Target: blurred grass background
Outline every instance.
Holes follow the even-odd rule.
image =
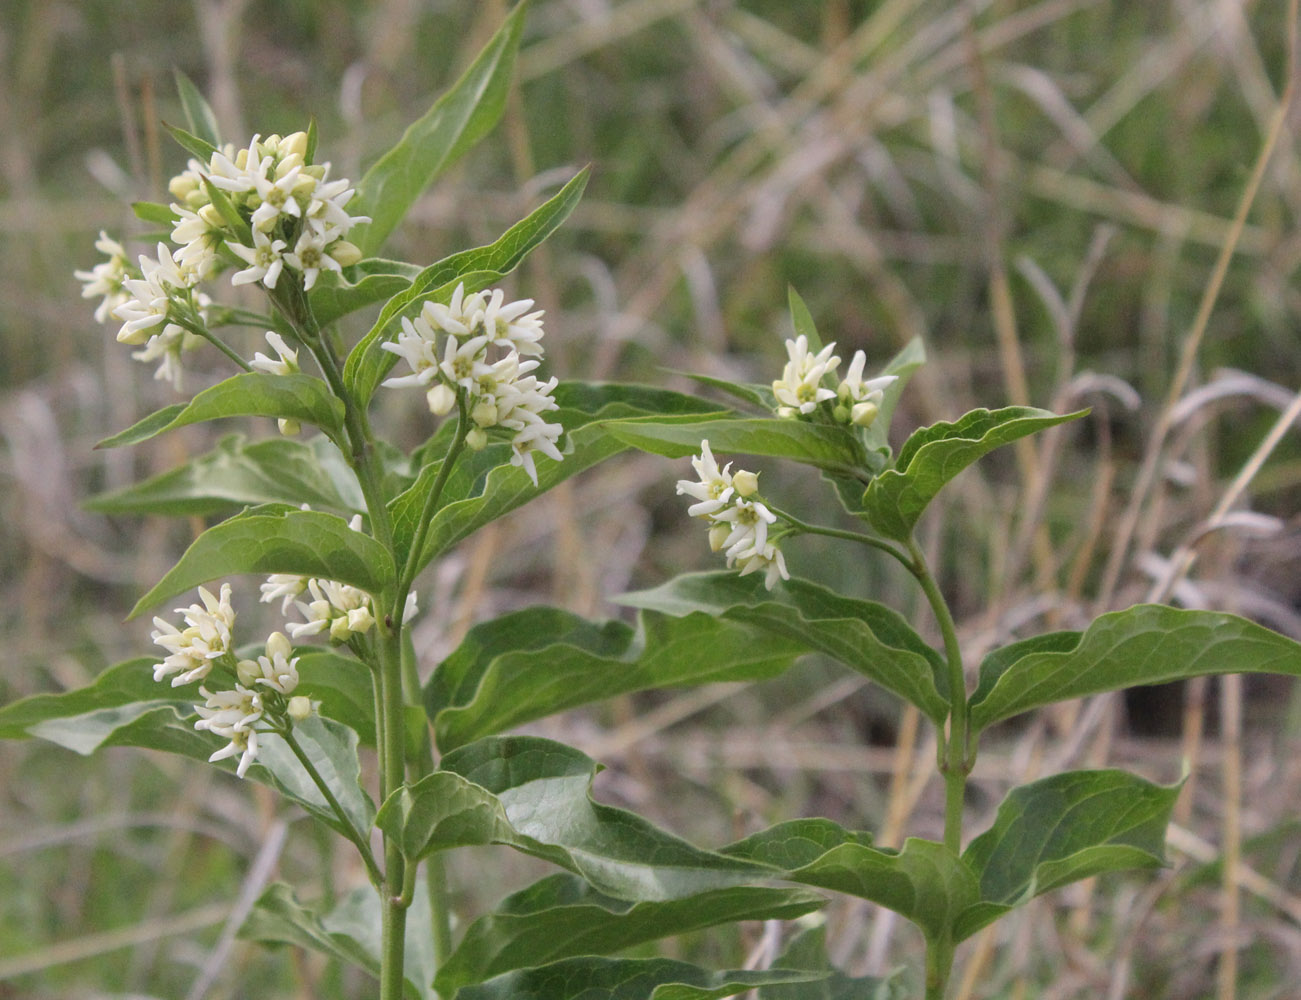
[[[824,337],[881,363],[914,335],[931,356],[896,418],[897,433],[984,405],[1094,406],[1090,419],[964,474],[924,523],[973,664],[988,646],[1148,598],[1180,545],[1196,540],[1197,564],[1173,592],[1177,602],[1232,609],[1301,638],[1297,436],[1283,435],[1234,506],[1270,517],[1200,537],[1208,517],[1297,392],[1301,186],[1297,112],[1290,112],[1244,228],[1231,223],[1286,83],[1287,6],[1284,0],[968,0],[533,0],[507,120],[419,204],[388,253],[422,263],[491,239],[584,163],[595,167],[585,203],[511,283],[547,310],[551,370],[564,378],[625,378],[689,388],[680,370],[765,382],[780,370],[788,284],[805,297]],[[506,2],[9,1],[0,8],[0,638],[0,702],[85,683],[105,665],[148,648],[148,625],[120,620],[201,525],[107,519],[78,510],[86,496],[173,465],[211,440],[212,428],[188,428],[129,454],[92,452],[93,442],[173,398],[93,318],[70,272],[95,263],[94,235],[138,233],[125,201],[157,198],[186,157],[161,137],[157,122],[181,120],[170,72],[179,67],[209,95],[228,137],[297,130],[317,116],[323,158],[354,179],[462,68],[503,17]],[[1077,887],[1037,902],[961,951],[958,994],[973,997],[1296,997],[1301,975],[1301,775],[1297,752],[1301,706],[1291,683],[1228,679],[1071,706],[1003,729],[984,748],[971,799],[973,832],[1011,784],[1067,767],[1118,763],[1165,782],[1192,768],[1172,835],[1171,870]],[[363,881],[353,862],[295,819],[290,838],[265,792],[158,755],[115,750],[88,760],[38,743],[0,745],[0,997],[361,996],[369,988],[310,956],[263,952],[228,939],[238,896],[273,873],[319,899]],[[599,791],[707,844],[792,816],[824,813],[891,842],[940,832],[932,734],[887,696],[833,665],[807,660],[776,682],[636,698],[537,726],[610,764]],[[597,616],[621,613],[607,598],[711,561],[671,486],[681,467],[643,455],[615,461],[477,538],[424,581],[418,643],[430,667],[475,618],[543,599]],[[834,957],[852,971],[881,973],[920,954],[912,932],[869,906],[832,904]],[[915,612],[919,595],[881,561],[807,541],[788,552],[793,572]],[[468,853],[457,882],[467,918],[492,904],[478,870],[501,872],[503,895],[539,871],[499,852]],[[829,494],[799,470],[768,468],[765,491],[828,523],[839,515]],[[737,966],[760,938],[751,930],[667,944],[670,952]],[[1237,242],[1204,336],[1195,321],[1218,255]],[[1162,422],[1169,427],[1151,488],[1133,492]],[[191,388],[223,377],[218,359],[197,358]],[[384,416],[414,441],[423,418],[391,409]]]

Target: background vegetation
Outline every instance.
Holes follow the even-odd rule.
[[[1066,626],[1151,596],[1183,544],[1199,556],[1175,601],[1234,610],[1301,638],[1297,435],[1285,435],[1257,470],[1250,460],[1299,385],[1301,115],[1290,113],[1244,228],[1231,223],[1283,92],[1287,26],[1283,0],[967,0],[533,0],[515,95],[503,126],[416,208],[392,255],[420,262],[494,238],[556,179],[589,162],[595,175],[571,223],[516,276],[515,289],[547,308],[551,369],[563,378],[630,379],[687,387],[682,370],[764,382],[779,371],[788,284],[804,296],[825,337],[882,361],[916,334],[931,354],[896,418],[900,432],[983,405],[1094,406],[1089,422],[968,472],[926,523],[970,654],[1017,633]],[[452,78],[505,14],[506,2],[8,1],[0,18],[0,702],[74,685],[149,645],[147,624],[120,625],[124,613],[191,537],[160,521],[110,520],[78,508],[89,495],[172,465],[208,432],[194,427],[133,452],[92,452],[92,442],[172,398],[91,316],[70,271],[94,263],[94,234],[138,232],[125,201],[156,197],[185,160],[157,124],[181,119],[170,71],[179,67],[209,94],[228,137],[297,130],[316,114],[324,157],[353,179]],[[964,997],[1289,997],[1301,979],[1301,705],[1290,682],[1227,679],[1077,705],[1015,728],[978,764],[972,809],[990,811],[1008,785],[1067,767],[1119,762],[1159,781],[1191,771],[1172,834],[1170,871],[1096,883],[1037,901],[959,954]],[[360,995],[366,989],[310,956],[263,952],[232,939],[243,910],[274,871],[313,896],[361,878],[259,790],[161,756],[115,750],[88,760],[40,743],[0,745],[0,997]],[[718,843],[788,816],[822,813],[897,845],[906,833],[938,834],[941,791],[927,776],[934,735],[867,681],[811,659],[777,682],[632,699],[563,720],[563,737],[609,765],[598,790],[703,843]],[[423,580],[419,644],[430,668],[477,617],[545,599],[593,616],[620,614],[608,598],[708,560],[671,487],[683,468],[644,456],[617,462],[549,495]],[[832,952],[850,971],[882,973],[920,944],[888,914],[852,903],[830,909]],[[882,562],[804,542],[788,553],[794,572],[916,612],[916,594]],[[492,872],[455,875],[469,917],[536,873],[491,853]],[[758,927],[750,939],[686,939],[668,947],[737,966],[764,944]],[[820,485],[771,468],[764,491],[835,517]],[[1207,519],[1243,469],[1252,474],[1234,507],[1263,515],[1202,536]],[[1205,330],[1196,318],[1221,250],[1236,249]],[[215,379],[220,358],[198,356],[191,386]],[[419,439],[428,414],[391,411]],[[1145,459],[1158,476],[1138,494]]]

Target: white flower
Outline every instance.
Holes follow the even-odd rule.
[[[539,419],[518,432],[511,441],[512,452],[511,465],[522,467],[529,476],[535,487],[539,484],[533,456],[533,451],[539,451],[556,461],[563,461],[563,456],[556,446],[555,442],[563,431],[561,425],[544,423]]]
[[[294,638],[328,632],[333,640],[343,642],[354,634],[363,634],[373,626],[374,620],[370,607],[371,596],[360,589],[335,581],[312,578],[307,581],[307,589],[313,599],[309,602],[295,601],[295,605],[305,618],[305,622],[288,624],[287,629]]]
[[[158,242],[156,260],[142,254],[139,259],[141,277],[124,279],[122,285],[126,296],[110,313],[124,322],[116,337],[119,342],[134,345],[143,344],[149,336],[148,330],[166,321],[173,296],[190,286],[190,275],[179,268],[164,243]]]
[[[287,375],[300,371],[297,361],[297,351],[289,348],[281,335],[273,331],[267,331],[265,337],[269,345],[276,351],[279,356],[278,360],[274,360],[260,353],[256,353],[250,365],[253,369],[276,375]]]
[[[474,336],[461,345],[454,336],[446,338],[443,360],[438,367],[449,382],[467,389],[473,389],[477,380],[486,375],[491,375],[492,369],[485,361],[485,349],[487,345],[487,336]]]
[[[688,515],[694,517],[710,517],[727,506],[734,492],[733,479],[729,472],[731,463],[720,470],[706,438],[701,444],[701,454],[690,459],[699,481],[679,480],[675,489],[678,495],[687,494],[699,501],[688,508]]]
[[[485,335],[492,339],[494,345],[514,350],[522,355],[533,356],[541,355],[543,351],[540,343],[543,333],[541,317],[545,314],[541,311],[527,313],[534,303],[532,298],[504,304],[504,293],[500,290],[493,290],[486,306],[476,318],[475,326],[482,326]]]
[[[278,598],[282,599],[281,614],[287,614],[296,597],[307,589],[307,581],[305,577],[289,574],[270,574],[264,583],[260,585],[261,596],[260,601],[264,603],[270,603]]]
[[[426,302],[422,308],[421,316],[431,328],[459,337],[469,336],[475,315],[483,310],[484,304],[482,293],[476,293],[466,298],[465,294],[464,283],[459,283],[447,305],[435,302]]]
[[[402,331],[395,342],[383,342],[381,348],[402,358],[412,370],[412,375],[388,378],[382,384],[388,387],[398,387],[416,385],[424,386],[439,375],[439,361],[436,349],[436,334],[422,314],[414,320],[403,317],[401,321]]]
[[[821,385],[823,377],[834,372],[840,359],[832,354],[835,344],[827,344],[816,356],[810,353],[806,336],[800,335],[796,339],[785,341],[789,360],[783,371],[781,379],[772,383],[773,392],[780,407],[801,414],[811,413],[820,402],[836,398],[836,392]]]
[[[178,629],[160,617],[154,619],[153,641],[168,650],[169,655],[161,662],[154,665],[154,680],[159,681],[172,674],[179,674],[171,680],[174,687],[207,677],[216,660],[230,651],[232,630],[236,614],[231,605],[231,589],[229,584],[222,584],[219,598],[203,587],[197,589],[203,603],[176,609],[184,618],[186,629]]]
[[[740,575],[744,576],[762,569],[765,573],[765,588],[771,590],[779,579],[790,579],[783,555],[773,542],[768,542],[761,546],[753,547],[729,558],[729,567],[735,562],[740,568]]]
[[[232,275],[231,282],[234,286],[260,281],[266,288],[271,289],[275,287],[285,263],[291,255],[282,254],[287,242],[281,239],[273,240],[262,231],[253,230],[254,247],[249,247],[234,241],[227,241],[227,247],[250,266]]]
[[[336,235],[333,231],[319,232],[309,228],[302,232],[292,252],[284,254],[284,259],[287,264],[301,272],[304,278],[304,288],[309,291],[314,285],[321,270],[326,269],[341,274],[342,266],[330,253],[330,245],[334,240]]]
[[[285,635],[274,631],[268,638],[265,647],[265,654],[256,660],[242,660],[237,666],[237,674],[242,684],[247,686],[264,685],[284,695],[290,695],[298,684],[297,657],[292,657],[292,647]]]
[[[294,195],[294,190],[299,181],[300,167],[295,165],[274,179],[261,174],[252,177],[256,193],[261,202],[252,214],[250,221],[252,228],[265,233],[273,229],[282,216],[296,219],[302,217],[302,209]]]
[[[115,309],[130,298],[122,284],[130,274],[126,252],[122,245],[108,237],[102,230],[94,247],[109,258],[94,266],[90,271],[76,270],[73,275],[83,283],[82,298],[104,297],[94,313],[96,321],[103,324],[113,313]]]
[[[733,505],[713,516],[715,523],[729,523],[733,528],[723,542],[722,547],[729,559],[737,558],[739,554],[753,548],[761,550],[766,546],[768,527],[778,519],[761,502],[748,500],[737,500]]]
[[[837,394],[841,409],[847,412],[849,422],[862,427],[871,426],[882,402],[884,390],[897,380],[897,376],[887,375],[863,381],[862,374],[867,358],[862,350],[855,352],[845,378],[840,384]]]

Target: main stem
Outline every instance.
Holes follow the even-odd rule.
[[[909,539],[910,568],[923,590],[943,636],[947,669],[950,706],[947,738],[942,734],[938,765],[945,782],[945,845],[955,856],[960,854],[962,846],[962,829],[966,782],[974,763],[974,751],[968,746],[970,732],[965,674],[954,620],[920,548],[914,539]],[[942,1000],[952,968],[954,949],[950,940],[927,940],[926,1000]]]

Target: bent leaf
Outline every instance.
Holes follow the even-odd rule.
[[[508,973],[482,984],[464,987],[456,996],[456,1000],[714,1000],[735,995],[765,985],[816,981],[822,973],[781,970],[712,972],[686,963],[667,959],[616,959],[583,957],[568,959],[539,968]]]
[[[781,860],[798,862],[781,873],[783,879],[849,894],[877,903],[913,921],[931,941],[946,941],[957,916],[979,900],[978,881],[967,863],[941,843],[909,837],[900,851],[871,848],[869,835],[849,832],[826,820],[798,820],[784,823],[724,848],[722,854],[762,863]]]
[[[663,687],[766,678],[782,673],[802,650],[798,642],[764,635],[761,630],[706,614],[672,617],[649,612],[639,615],[636,630],[619,621],[591,622],[558,608],[534,607],[473,627],[458,648],[439,665],[424,691],[424,701],[439,746],[444,752],[472,741],[563,710],[626,693]]]
[[[325,381],[302,373],[278,375],[261,372],[249,372],[234,376],[196,395],[189,404],[177,404],[150,415],[129,428],[96,444],[95,448],[110,448],[136,444],[173,429],[200,422],[235,416],[259,416],[290,419],[315,426],[328,433],[338,434],[343,426],[344,403],[332,395]]]
[[[794,577],[768,592],[758,574],[742,577],[732,571],[682,575],[657,588],[620,596],[619,603],[676,615],[700,611],[751,626],[801,646],[805,652],[823,652],[910,702],[939,724],[948,716],[947,678],[942,657],[922,640],[903,617],[885,605],[839,595],[818,585]]]
[[[403,292],[422,271],[418,266],[404,262],[377,258],[367,258],[343,270],[341,274],[326,269],[308,294],[311,307],[318,324],[325,326],[352,312],[379,301],[385,301]]]
[[[129,621],[154,604],[219,577],[248,573],[282,573],[332,579],[378,595],[391,583],[395,572],[387,549],[365,533],[352,530],[341,517],[321,512],[296,510],[283,505],[265,505],[229,519],[203,532],[182,556],[179,562],[137,603],[128,616]]]
[[[859,440],[848,428],[809,423],[793,419],[765,418],[716,419],[697,423],[668,423],[652,418],[628,421],[610,428],[611,432],[628,444],[653,453],[681,459],[699,453],[702,439],[708,439],[712,451],[717,455],[734,453],[794,460],[836,474],[866,478],[867,457]]]
[[[110,514],[153,514],[207,516],[227,512],[232,508],[275,502],[291,504],[309,503],[314,508],[345,515],[363,508],[360,492],[353,479],[348,500],[341,496],[335,480],[322,468],[321,443],[333,448],[323,436],[308,444],[280,437],[250,444],[242,433],[222,438],[211,452],[179,467],[117,491],[93,497],[83,505],[88,510]]]
[[[454,254],[429,266],[412,278],[408,285],[387,301],[374,325],[350,352],[344,367],[344,382],[362,404],[368,402],[385,375],[397,361],[396,355],[383,350],[381,345],[398,328],[401,316],[414,314],[416,307],[427,301],[448,302],[458,284],[464,283],[466,295],[486,288],[517,267],[520,262],[563,223],[580,199],[588,178],[588,171],[584,168],[550,199],[508,230],[492,244]]]
[[[350,827],[365,839],[371,827],[375,813],[374,805],[360,784],[360,766],[357,753],[358,736],[352,729],[334,720],[315,715],[294,726],[293,737],[339,803]],[[259,735],[259,750],[256,762],[248,772],[248,776],[272,785],[287,797],[299,803],[336,831],[348,835],[348,827],[333,810],[307,771],[282,737],[274,733]],[[266,778],[257,773],[259,768],[265,772]]]
[[[180,70],[174,68],[173,72],[178,94],[190,133],[213,147],[218,147],[221,143],[216,117],[212,109],[189,77]]]
[[[971,721],[976,730],[1045,704],[1138,685],[1155,684],[1205,675],[1231,673],[1271,673],[1301,676],[1301,644],[1249,621],[1230,614],[1146,604],[1099,616],[1084,633],[1069,632],[1037,637],[991,653],[982,664],[976,690],[971,697]]]
[[[370,216],[373,221],[356,225],[350,232],[350,239],[367,255],[372,255],[406,214],[411,205],[436,178],[493,128],[503,114],[527,5],[521,3],[509,17],[456,83],[421,117],[408,127],[400,140],[366,171],[349,206],[350,214]]]
[[[484,525],[531,500],[578,473],[628,448],[611,430],[621,420],[656,412],[679,415],[687,419],[718,410],[709,402],[670,391],[615,384],[569,382],[559,384],[552,394],[559,407],[551,416],[567,430],[561,442],[565,460],[558,463],[542,456],[536,463],[538,482],[536,486],[522,469],[509,463],[511,451],[506,443],[491,444],[478,453],[462,454],[444,486],[443,502],[431,522],[417,567],[421,567]],[[414,487],[391,504],[398,554],[405,555],[426,497],[437,477],[438,465],[433,462],[423,469]]]
[[[1000,805],[993,826],[970,843],[962,856],[980,881],[980,903],[971,907],[955,924],[954,941],[968,937],[1017,905],[1065,884],[1105,872],[1163,866],[1165,833],[1181,784],[1162,787],[1120,770],[1066,772],[1013,789]]]
[[[598,766],[584,754],[562,744],[535,737],[491,737],[446,754],[438,770],[415,784],[397,789],[381,807],[375,823],[390,836],[397,838],[408,858],[421,858],[435,851],[468,844],[502,844],[550,862],[576,874],[605,895],[627,900],[670,900],[752,881],[770,874],[752,863],[700,849],[627,811],[594,802],[589,791]]]
[[[825,898],[808,890],[741,886],[710,891],[678,900],[630,902],[602,895],[574,876],[557,873],[504,900],[496,910],[472,923],[435,978],[435,987],[442,996],[453,996],[458,988],[502,973],[582,955],[606,955],[670,935],[741,920],[794,919],[824,904]]]
[[[321,914],[299,902],[290,886],[275,882],[265,890],[237,932],[240,938],[270,944],[287,944],[320,952],[363,970],[376,979],[380,976],[381,933],[382,916],[377,893],[369,885],[350,892],[331,911]],[[411,907],[407,911],[404,957],[404,976],[409,988],[424,1000],[435,1000],[431,984],[434,972],[432,949],[432,917],[425,880],[417,880]]]
[[[946,484],[977,459],[996,448],[1033,433],[1083,416],[1087,411],[1059,415],[1036,408],[1015,406],[993,411],[981,409],[971,411],[954,423],[938,423],[914,432],[900,450],[894,469],[884,471],[870,483],[864,496],[864,514],[875,529],[891,539],[906,541],[925,508]]]

